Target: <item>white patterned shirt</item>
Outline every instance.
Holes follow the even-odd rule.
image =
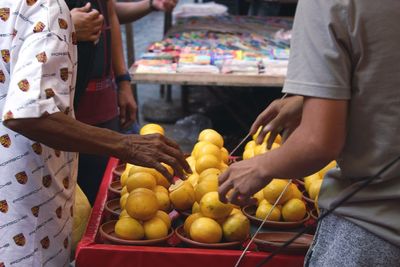
[[[65,266],[69,265],[74,194],[77,170],[77,154],[58,151],[31,140],[5,127],[1,120],[0,127],[0,266]],[[28,118],[38,118],[45,114],[61,112],[73,117],[73,94],[75,89],[76,69],[76,44],[73,26],[68,8],[63,0],[0,0],[0,112],[2,120]]]

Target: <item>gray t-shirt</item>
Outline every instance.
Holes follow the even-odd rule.
[[[320,207],[327,208],[360,185],[360,181],[379,172],[382,168],[400,155],[400,0],[379,1],[375,0],[300,0],[295,19],[288,73],[283,92],[320,98],[349,100],[348,127],[345,147],[337,161],[340,168],[336,168],[326,174],[319,198]],[[400,247],[400,162],[398,162],[371,185],[358,193],[346,203],[336,210],[336,214],[345,218],[375,234],[395,245]]]

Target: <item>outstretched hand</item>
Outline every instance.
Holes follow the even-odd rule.
[[[172,167],[174,171],[174,175],[182,179],[185,179],[184,172],[189,173],[193,173],[185,159],[183,154],[178,145],[173,141],[159,134],[150,134],[148,135],[127,135],[122,150],[123,152],[118,157],[129,163],[155,169],[165,176],[168,180],[172,182],[173,177],[161,163],[161,162],[167,164]]]
[[[77,38],[78,42],[83,42],[87,41],[91,42],[95,42],[99,39],[104,19],[103,15],[101,15],[97,9],[91,9],[91,5],[92,4],[88,3],[84,6],[79,8],[75,8],[71,10],[72,21],[73,21],[76,30]]]
[[[260,145],[269,131],[270,133],[269,137],[267,141],[267,148],[270,149],[276,137],[279,133],[283,131],[282,138],[283,143],[297,127],[300,123],[302,115],[303,100],[303,96],[294,96],[283,99],[275,100],[259,115],[253,124],[250,130],[250,134],[255,134],[260,126],[264,127],[259,134],[256,143]]]

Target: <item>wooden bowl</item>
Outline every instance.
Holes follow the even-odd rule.
[[[318,220],[318,216],[319,217],[318,213],[316,209],[312,209],[314,210],[311,210],[310,214],[311,218],[315,219],[313,220]]]
[[[264,223],[263,228],[285,229],[290,229],[297,228],[304,224],[310,217],[310,216],[309,212],[307,212],[304,218],[300,221],[294,222],[274,221],[270,221],[268,220]],[[257,207],[256,205],[251,205],[243,207],[242,212],[248,217],[251,222],[257,225],[259,225],[264,221],[254,216],[256,215],[255,214]]]
[[[191,239],[187,237],[184,231],[183,225],[182,225],[177,228],[176,228],[175,232],[179,239],[184,243],[191,247],[205,248],[214,249],[237,249],[241,247],[242,242],[240,241],[229,242],[211,243],[203,243],[191,240]]]
[[[294,232],[264,232],[262,233],[258,233],[255,238],[254,241],[258,248],[258,250],[263,251],[272,252],[280,247],[287,241],[294,237],[298,233]],[[304,234],[301,236],[288,246],[281,251],[287,254],[305,254],[308,250],[313,240],[313,236],[308,234]]]
[[[173,236],[174,232],[172,228],[170,229],[169,234],[165,237],[157,239],[145,240],[128,240],[117,237],[114,231],[115,225],[117,221],[113,220],[105,223],[100,226],[100,234],[104,241],[109,242],[107,243],[126,245],[144,246],[148,246],[163,245],[167,244],[167,240]]]
[[[315,201],[309,197],[308,193],[307,193],[305,189],[303,192],[302,190],[303,195],[303,199],[309,204],[314,207],[315,203]]]
[[[115,178],[119,179],[126,167],[126,164],[124,163],[117,165],[113,171],[112,170],[113,174],[114,178]]]
[[[120,180],[116,180],[116,181],[110,183],[109,187],[108,188],[108,189],[111,193],[116,194],[119,196],[121,195],[122,186]]]
[[[105,210],[110,213],[112,219],[113,218],[118,219],[121,212],[122,211],[120,205],[120,200],[121,199],[118,198],[114,199],[107,201],[105,206]]]

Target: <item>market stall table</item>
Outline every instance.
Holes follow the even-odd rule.
[[[109,162],[95,203],[92,212],[86,231],[76,250],[76,267],[87,267],[94,266],[98,267],[129,266],[152,267],[156,266],[171,267],[185,266],[198,267],[216,267],[233,266],[241,254],[241,250],[213,249],[209,249],[166,246],[164,247],[146,246],[133,246],[106,244],[102,242],[99,232],[99,227],[105,220],[107,216],[105,212],[105,204],[109,197],[108,185],[115,179],[112,171],[118,166],[118,160],[112,158]],[[289,267],[303,266],[304,255],[286,255],[282,254],[276,256],[266,266],[291,266]],[[244,258],[240,266],[246,267],[255,266],[269,254],[265,252],[249,251]]]

